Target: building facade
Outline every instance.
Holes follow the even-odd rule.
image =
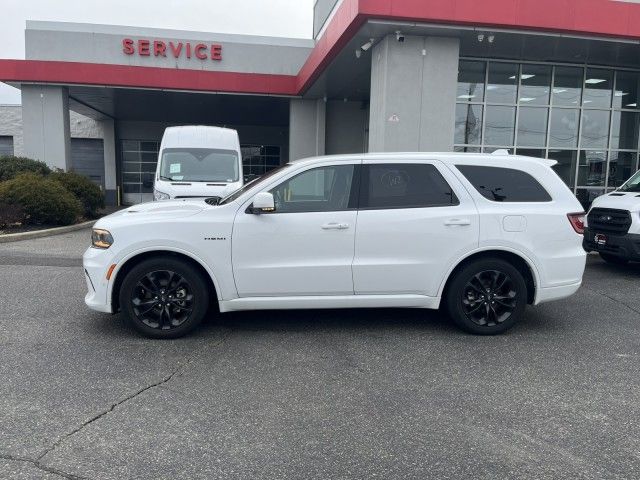
[[[586,206],[596,196],[619,185],[638,169],[640,118],[640,5],[631,0],[421,0],[317,0],[314,7],[314,39],[307,40],[113,26],[28,21],[25,33],[26,60],[0,60],[0,80],[22,89],[22,107],[0,107],[0,153],[12,151],[43,160],[54,167],[79,170],[104,187],[109,202],[135,203],[150,199],[159,143],[165,126],[184,124],[222,125],[238,129],[242,146],[245,173],[261,174],[286,161],[310,155],[375,151],[491,151],[498,149],[558,160],[556,171]]]

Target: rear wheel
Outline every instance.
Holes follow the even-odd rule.
[[[175,338],[185,335],[202,322],[209,304],[209,294],[206,281],[198,270],[188,263],[169,257],[159,257],[144,261],[134,267],[126,276],[122,284],[119,297],[121,309],[129,323],[137,330],[146,336],[154,338]]]
[[[627,264],[629,260],[625,258],[605,253],[599,253],[600,256],[605,262],[616,265],[623,265]]]
[[[511,264],[503,260],[495,258],[488,258],[475,261],[465,266],[455,274],[447,290],[445,301],[449,314],[456,325],[469,333],[485,335],[499,334],[509,329],[522,317],[527,301],[527,290],[526,283],[521,273]]]

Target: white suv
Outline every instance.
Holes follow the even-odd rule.
[[[136,205],[99,220],[93,231],[92,244],[83,257],[88,291],[85,301],[94,310],[113,313],[120,310],[136,329],[151,337],[178,337],[191,330],[202,321],[211,305],[221,312],[267,309],[382,307],[444,308],[458,326],[475,334],[493,334],[505,331],[521,317],[526,306],[571,296],[580,286],[587,256],[582,247],[582,214],[579,202],[550,167],[553,161],[506,155],[427,153],[386,153],[312,158],[296,161],[272,171],[224,199],[173,200]]]

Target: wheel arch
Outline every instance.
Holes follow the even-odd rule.
[[[456,273],[470,263],[476,260],[488,258],[498,258],[509,262],[514,265],[523,276],[527,287],[527,304],[534,304],[540,283],[539,274],[533,262],[520,252],[512,250],[492,248],[473,252],[459,260],[449,271],[446,276],[446,279],[441,286],[440,293],[440,298],[445,298],[446,293],[449,286]]]
[[[211,300],[217,306],[220,299],[219,294],[220,291],[218,283],[212,271],[198,258],[189,252],[177,249],[167,248],[159,248],[155,249],[147,249],[131,253],[119,262],[108,294],[112,312],[115,313],[119,310],[119,291],[124,279],[129,271],[141,262],[151,258],[158,257],[169,256],[180,259],[190,264],[199,270],[207,282],[209,287],[212,291]]]

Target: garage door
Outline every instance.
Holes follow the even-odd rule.
[[[86,176],[104,189],[104,148],[102,139],[87,139],[71,138],[71,162],[73,171]]]
[[[5,155],[9,156],[14,154],[13,140],[13,136],[0,136],[0,156],[5,156]]]

